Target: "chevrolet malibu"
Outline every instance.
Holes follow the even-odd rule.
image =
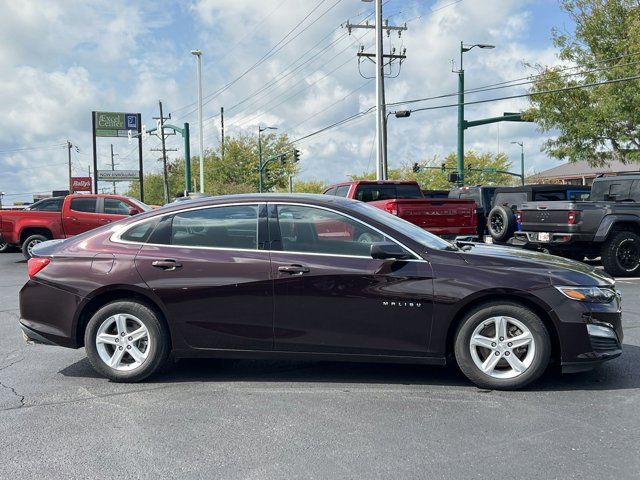
[[[28,266],[30,279],[20,292],[21,326],[27,340],[73,348],[84,347],[90,363],[101,374],[116,382],[137,382],[156,372],[172,353],[176,357],[274,358],[438,364],[455,361],[466,377],[480,387],[495,389],[518,389],[539,378],[550,364],[560,365],[564,371],[581,371],[622,354],[621,302],[611,277],[586,265],[556,257],[506,247],[471,245],[459,248],[406,221],[364,203],[335,196],[256,194],[210,198],[170,205],[64,240],[46,242],[35,248]]]

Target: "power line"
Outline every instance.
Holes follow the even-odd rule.
[[[502,97],[465,102],[461,105],[471,105],[505,100],[519,98],[548,94],[557,93],[585,88],[589,88],[607,84],[611,84],[640,79],[640,74],[635,76],[627,77],[588,84],[549,90]],[[304,136],[291,141],[290,144],[294,144],[329,130],[353,121],[366,115],[375,110],[375,105],[366,110],[359,112]],[[440,109],[457,107],[461,104],[455,103],[451,104],[441,105],[430,107],[424,107],[410,110],[414,112]]]
[[[203,105],[207,104],[247,75],[249,73],[277,53],[307,30],[343,0],[338,0],[327,9],[321,15],[291,38],[287,40],[288,37],[301,25],[323,4],[328,0],[322,0],[301,20],[278,42],[257,61],[242,73],[222,87],[203,98],[207,98]],[[197,110],[193,110],[179,118],[187,117]]]

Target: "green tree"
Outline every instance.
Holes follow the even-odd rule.
[[[205,152],[205,193],[215,195],[258,192],[258,142],[256,137],[242,135],[225,138],[225,155],[222,161],[219,149],[210,149]],[[286,189],[288,185],[288,176],[297,174],[298,168],[289,155],[286,159],[269,162],[263,174],[263,190]],[[169,196],[173,198],[184,191],[185,181],[185,163],[183,158],[178,158],[168,163]],[[263,161],[282,153],[290,153],[292,148],[286,135],[269,134],[262,136]],[[144,178],[145,194],[145,202],[152,204],[164,204],[162,172],[146,174]],[[199,192],[199,159],[191,158],[192,189]],[[128,194],[139,198],[139,185],[133,182]]]
[[[422,189],[449,189],[453,186],[448,180],[448,173],[456,171],[457,163],[456,153],[451,153],[443,159],[436,156],[418,163],[421,168],[418,172],[413,172],[413,164],[404,165],[400,168],[389,170],[389,179],[394,180],[414,180],[418,182]],[[465,183],[469,185],[483,184],[504,185],[512,185],[520,180],[516,177],[499,173],[493,173],[474,171],[478,169],[490,169],[509,172],[512,165],[505,154],[478,153],[474,151],[467,151],[465,155],[465,166],[474,170],[465,170]],[[375,172],[354,175],[350,175],[351,180],[375,180],[376,176]],[[441,170],[444,163],[445,170]]]
[[[625,162],[640,161],[640,83],[637,79],[622,82],[532,96],[530,101],[532,106],[527,115],[537,122],[541,131],[559,130],[559,135],[544,144],[543,149],[552,156],[571,161],[585,160],[594,165],[601,165],[614,159]],[[561,0],[561,6],[571,17],[575,24],[575,31],[569,34],[556,29],[552,31],[554,45],[559,51],[559,58],[577,68],[568,70],[561,67],[539,67],[540,73],[531,89],[531,93],[603,82],[637,75],[640,50],[640,3],[636,0]]]
[[[326,188],[326,183],[322,181],[318,180],[301,180],[295,181],[294,179],[293,186],[293,191],[297,193],[322,193]]]

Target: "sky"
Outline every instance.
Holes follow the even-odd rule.
[[[356,54],[361,45],[373,52],[373,30],[355,29],[350,35],[344,24],[373,22],[373,4],[355,0],[197,0],[182,1],[64,0],[53,2],[45,0],[0,1],[0,183],[5,203],[31,200],[33,193],[44,193],[68,187],[67,140],[72,143],[72,175],[85,177],[92,162],[91,111],[139,112],[147,129],[155,127],[159,99],[176,124],[190,122],[192,155],[198,155],[197,96],[194,49],[202,50],[205,149],[218,146],[220,139],[220,106],[225,108],[225,133],[257,135],[259,125],[276,127],[296,140],[375,105],[374,65],[366,60],[359,65]],[[552,27],[570,31],[573,27],[556,0],[384,0],[383,15],[393,25],[407,25],[407,31],[385,38],[385,51],[406,49],[407,58],[400,67],[394,64],[386,81],[386,102],[391,103],[455,93],[460,42],[494,44],[493,50],[474,49],[463,56],[467,89],[523,78],[536,72],[530,65],[551,65],[558,62],[551,38]],[[374,112],[296,143],[303,153],[298,178],[337,182],[352,174],[375,170],[375,116]],[[455,107],[416,112],[407,118],[390,117],[388,128],[389,168],[430,160],[455,151],[457,115]],[[524,142],[528,172],[540,171],[560,163],[540,150],[546,137],[531,123],[502,123],[467,129],[465,147],[476,151],[507,154],[518,170],[520,147],[510,142]],[[110,143],[114,143],[116,169],[137,169],[137,144],[116,138],[97,140],[98,169],[110,169]],[[466,106],[466,120],[497,116],[527,108],[527,99],[514,99]],[[160,171],[158,156],[159,139],[150,135],[143,143],[144,171]],[[467,95],[467,101],[526,93],[526,85]],[[390,108],[388,110],[427,107],[455,103],[455,96]],[[170,136],[171,156],[182,156],[182,140]]]

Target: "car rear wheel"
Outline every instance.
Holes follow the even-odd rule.
[[[27,260],[33,256],[32,251],[35,246],[41,243],[50,240],[46,236],[38,234],[28,237],[22,244],[22,252],[24,256]]]
[[[487,225],[489,232],[494,241],[499,242],[505,242],[512,237],[517,228],[517,221],[511,209],[505,206],[496,206],[489,213]]]
[[[462,372],[479,387],[492,389],[509,390],[521,388],[540,377],[548,365],[550,356],[550,342],[549,335],[542,321],[533,311],[519,304],[510,302],[492,302],[481,306],[469,312],[461,323],[456,334],[454,347],[456,360]]]
[[[166,328],[156,312],[144,304],[133,301],[118,301],[107,304],[97,311],[90,320],[85,331],[85,347],[89,361],[97,372],[116,382],[135,382],[140,381],[157,371],[165,362],[170,352],[169,336]]]
[[[606,272],[614,276],[633,276],[640,273],[640,236],[632,232],[618,232],[613,235],[604,243],[601,253],[601,260]]]
[[[9,244],[8,244],[3,240],[0,239],[0,253],[2,253],[6,252],[9,248]]]

